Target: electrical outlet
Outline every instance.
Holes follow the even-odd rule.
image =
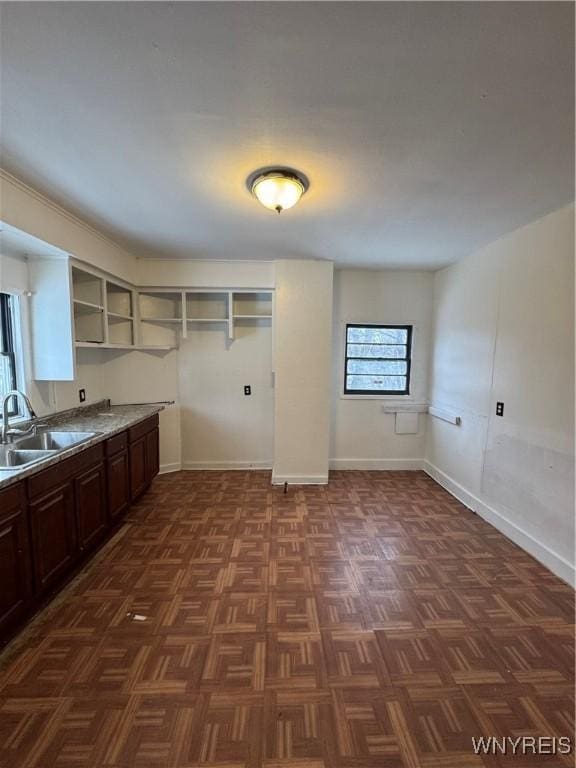
[[[80,389],[79,390],[79,400],[81,403],[86,401],[86,393],[84,388]]]
[[[244,395],[249,396],[251,395],[251,386],[249,385],[245,385],[244,388]]]
[[[503,417],[504,411],[504,403],[500,401],[496,403],[496,415],[502,417]]]

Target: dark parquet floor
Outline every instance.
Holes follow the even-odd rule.
[[[474,755],[472,736],[574,736],[574,592],[421,472],[334,472],[327,487],[270,488],[269,472],[187,472],[158,477],[147,495],[133,508],[121,532],[4,655],[0,663],[0,765],[5,768],[441,768],[574,766],[574,755]]]

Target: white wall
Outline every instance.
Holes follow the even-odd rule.
[[[256,261],[226,261],[138,259],[137,283],[141,286],[170,287],[220,288],[272,288],[274,284],[274,262]]]
[[[276,284],[274,356],[275,386],[273,483],[327,482],[330,426],[331,372],[333,292],[333,265],[329,262],[294,260],[276,262]]]
[[[418,415],[418,434],[395,435],[395,415],[382,413],[382,406],[397,402],[426,403],[427,399],[431,323],[432,319],[433,275],[429,272],[354,270],[335,270],[334,293],[332,391],[332,422],[330,456],[330,467],[344,469],[390,469],[417,468],[424,455],[426,418],[424,414]],[[410,396],[402,398],[373,398],[369,396],[343,396],[346,323],[413,324],[413,339]]]
[[[159,415],[160,447],[160,472],[179,470],[181,466],[181,426],[178,384],[178,349],[167,352],[132,351],[128,352],[119,352],[112,350],[102,350],[101,389],[104,397],[110,398],[113,404],[127,404],[143,402],[168,401],[174,400],[175,404],[167,406]]]
[[[431,371],[431,402],[462,417],[460,428],[429,416],[427,448],[428,469],[438,479],[483,516],[567,580],[574,582],[574,209],[571,205],[499,240],[473,256],[437,273],[435,280],[434,349]],[[495,416],[495,402],[504,401],[504,417]]]
[[[29,287],[29,283],[28,266],[25,258],[10,254],[4,253],[0,253],[0,291],[17,294],[27,291]]]
[[[6,172],[0,169],[0,220],[43,241],[59,248],[77,258],[111,273],[130,282],[135,282],[137,274],[137,261],[135,257],[82,221]]]
[[[182,463],[184,469],[272,467],[273,453],[273,424],[274,392],[272,384],[272,327],[265,320],[243,325],[236,325],[234,341],[228,341],[226,327],[204,327],[198,331],[189,327],[188,338],[182,341],[179,353],[179,386],[182,417]],[[250,385],[252,394],[244,396],[244,385]]]

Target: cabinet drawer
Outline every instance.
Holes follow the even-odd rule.
[[[69,458],[49,467],[33,476],[27,481],[28,487],[28,494],[30,498],[34,498],[65,482],[89,467],[103,460],[103,443],[99,443]]]
[[[112,456],[117,453],[127,448],[128,442],[128,432],[122,432],[106,441],[106,456]]]
[[[159,421],[158,413],[129,429],[129,440],[131,443],[137,440],[144,435],[158,427]]]

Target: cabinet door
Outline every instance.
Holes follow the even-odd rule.
[[[113,522],[119,519],[128,508],[130,501],[130,480],[128,452],[125,450],[107,459],[107,466],[108,494],[108,511],[110,520]]]
[[[74,500],[72,483],[68,482],[53,490],[44,496],[32,502],[29,506],[33,553],[35,588],[38,593],[47,591],[62,578],[73,566],[77,554],[74,512]]]
[[[0,636],[6,636],[10,631],[25,615],[30,607],[31,597],[31,562],[25,501],[22,494],[10,492],[10,500],[0,493],[0,507],[3,507],[0,518]]]
[[[130,444],[130,489],[132,501],[139,497],[147,487],[146,458],[146,434],[139,438]]]
[[[158,428],[155,428],[146,435],[146,466],[147,482],[150,483],[154,477],[159,473],[159,432]]]
[[[104,464],[100,464],[74,479],[76,515],[79,548],[81,552],[88,551],[102,539],[108,529],[108,521],[106,511],[105,478]]]

